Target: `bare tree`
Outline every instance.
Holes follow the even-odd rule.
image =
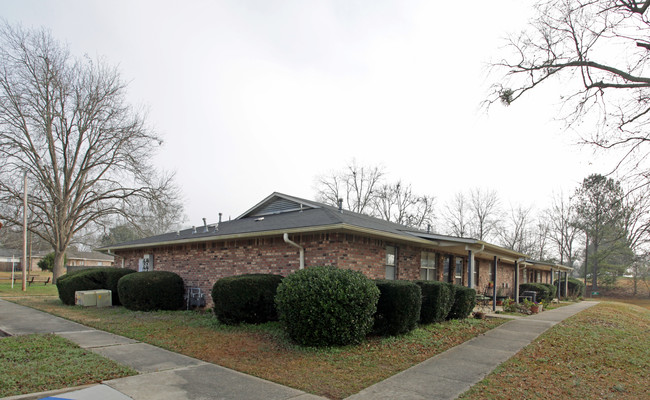
[[[423,229],[431,225],[434,219],[434,209],[435,199],[431,196],[420,196],[413,193],[411,185],[405,185],[400,181],[393,184],[386,184],[381,186],[374,199],[373,208],[375,215],[385,220],[416,228]]]
[[[547,252],[548,248],[547,247],[550,236],[550,224],[543,215],[537,217],[536,221],[531,233],[532,237],[532,244],[530,250],[530,254],[534,259],[542,261],[551,261],[552,257]]]
[[[532,253],[534,244],[531,232],[531,219],[532,208],[519,205],[518,207],[511,206],[510,212],[506,219],[506,223],[501,228],[499,232],[500,240],[502,245],[507,248],[518,252],[528,254]]]
[[[559,257],[560,264],[573,267],[573,262],[577,260],[580,249],[576,246],[576,241],[581,232],[577,225],[575,206],[569,198],[568,198],[561,193],[557,195],[554,195],[551,207],[543,213],[549,226],[549,233],[548,237],[553,245],[555,246]]]
[[[329,204],[336,206],[339,199],[343,199],[348,210],[369,215],[415,228],[423,229],[432,224],[435,218],[434,210],[435,197],[426,195],[419,195],[413,192],[411,185],[398,181],[392,184],[386,182],[383,168],[375,166],[360,166],[353,160],[344,170],[331,172],[328,174],[317,177],[315,186],[317,200]]]
[[[470,209],[472,213],[472,236],[477,239],[482,240],[488,240],[497,234],[499,221],[501,215],[500,202],[497,193],[493,190],[484,190],[479,188],[475,188],[470,191]]]
[[[55,251],[54,282],[64,271],[64,253],[77,234],[110,215],[126,215],[124,204],[132,198],[160,199],[174,186],[170,175],[161,179],[149,162],[152,151],[162,140],[146,127],[144,117],[125,102],[126,86],[115,69],[100,61],[75,58],[45,30],[26,30],[6,24],[0,27],[0,159],[0,199],[2,216],[13,223],[19,223],[18,210],[22,195],[22,176],[27,173],[30,190],[29,206],[33,217],[33,232],[49,243]]]
[[[508,40],[509,56],[493,64],[505,76],[493,86],[493,90],[487,101],[488,105],[498,101],[510,104],[542,84],[553,79],[562,80],[559,95],[564,105],[563,117],[569,126],[587,125],[581,141],[605,149],[617,149],[623,152],[619,164],[627,161],[632,169],[645,160],[648,154],[644,147],[650,140],[648,125],[650,121],[650,77],[648,71],[650,52],[650,21],[647,17],[650,0],[639,1],[625,0],[539,0],[535,6],[536,14],[524,31]],[[641,169],[641,175],[647,183],[648,169]]]
[[[454,236],[461,237],[466,237],[470,236],[471,220],[470,202],[462,191],[455,194],[453,199],[446,204],[444,214],[444,220],[446,225],[447,233]]]
[[[359,166],[354,159],[343,171],[333,171],[326,175],[318,177],[316,182],[317,200],[332,205],[337,205],[339,199],[344,199],[347,209],[360,213],[369,213],[373,205],[373,200],[384,176],[383,168],[375,166]]]
[[[623,223],[627,238],[627,243],[634,255],[634,259],[630,267],[632,274],[634,285],[634,295],[636,295],[638,290],[638,282],[646,278],[648,270],[648,264],[647,264],[650,240],[650,190],[647,185],[627,192],[623,201],[624,219]]]

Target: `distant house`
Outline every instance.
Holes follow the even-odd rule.
[[[526,255],[483,241],[435,234],[324,204],[279,193],[274,193],[255,205],[236,219],[99,248],[116,256],[116,266],[137,269],[147,268],[175,272],[183,278],[187,287],[200,287],[208,296],[215,281],[223,277],[247,273],[270,273],[286,275],[299,269],[313,266],[328,265],[360,271],[371,279],[434,280],[450,282],[475,288],[481,293],[493,287],[499,288],[503,295],[517,297],[521,270],[533,271],[537,267],[526,260]],[[541,275],[534,275],[532,279],[552,281],[544,268]]]
[[[83,268],[104,267],[110,267],[114,265],[114,256],[97,251],[84,252],[73,250],[68,250],[66,253],[66,261],[67,272],[69,272]],[[52,251],[44,251],[32,254],[30,271],[41,271],[37,264],[48,254]],[[22,251],[20,256],[22,259]]]
[[[21,267],[20,260],[22,256],[22,250],[10,249],[0,248],[0,271],[5,272],[10,272],[12,269],[12,264],[19,271]]]

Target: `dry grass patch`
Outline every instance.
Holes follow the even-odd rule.
[[[515,356],[500,366],[490,375],[463,395],[461,399],[511,399],[516,398],[539,399],[629,399],[634,400],[650,398],[650,347],[647,342],[650,331],[650,311],[636,306],[619,303],[603,302],[568,319],[549,330]]]
[[[476,320],[452,321],[422,327],[405,336],[394,338],[372,338],[360,345],[337,348],[316,349],[297,346],[288,339],[278,323],[232,327],[220,324],[212,314],[180,311],[172,312],[132,312],[121,307],[103,308],[85,308],[62,305],[58,299],[46,298],[22,298],[15,301],[83,324],[138,340],[308,392],[335,399],[344,398],[392,375],[502,324],[504,320]]]

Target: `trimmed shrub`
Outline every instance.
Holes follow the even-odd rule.
[[[557,291],[557,286],[550,284],[544,283],[540,284],[544,286],[549,290],[549,301],[556,297]]]
[[[361,342],[373,327],[373,318],[379,296],[379,290],[373,282],[359,272],[331,267],[312,267],[307,269],[300,270],[286,277],[278,287],[275,301],[280,318],[291,338],[301,344],[311,346],[344,345]]]
[[[465,319],[470,315],[476,305],[476,292],[474,289],[459,285],[454,285],[455,289],[454,293],[455,299],[454,303],[446,319]]]
[[[393,336],[403,334],[409,332],[417,327],[417,323],[419,319],[422,302],[422,292],[419,286],[412,282],[396,280],[379,280],[375,282],[380,292],[377,308],[374,318],[373,333],[380,335],[386,335]]]
[[[141,311],[164,310],[176,310],[181,308],[184,303],[184,283],[182,278],[178,275],[172,272],[164,271],[150,271],[148,272],[140,272],[127,275],[121,278],[118,283],[118,292],[121,303],[127,308],[131,310]]]
[[[213,309],[216,316],[220,321],[226,324],[251,323],[263,323],[269,321],[276,321],[278,318],[274,299],[277,289],[283,278],[279,275],[269,274],[244,274],[246,275],[233,276],[220,279],[214,283],[211,294],[214,305]]]
[[[445,320],[455,300],[454,295],[454,286],[446,282],[430,281],[416,281],[415,283],[421,288],[422,294],[422,303],[419,320],[420,324],[427,324],[441,322]]]
[[[539,302],[546,300],[547,301],[551,301],[553,297],[550,297],[550,289],[546,286],[542,284],[538,283],[524,283],[519,285],[519,292],[521,296],[524,291],[532,291],[536,292],[536,301]]]
[[[564,279],[561,280],[561,296],[564,297],[578,298],[579,297],[584,296],[585,286],[583,281],[575,278],[570,277],[568,280],[568,296],[565,292],[565,286]],[[554,284],[557,285],[557,279]]]
[[[103,268],[94,268],[76,271],[63,275],[58,278],[56,283],[60,299],[64,304],[71,305],[75,305],[75,291],[81,291],[103,289],[111,290],[113,305],[121,305],[118,294],[118,281],[124,276],[137,272],[130,269],[107,267]]]

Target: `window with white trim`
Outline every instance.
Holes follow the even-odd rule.
[[[386,274],[385,278],[389,280],[394,280],[396,277],[397,252],[397,248],[393,246],[386,246],[386,265],[385,274]]]
[[[437,280],[437,260],[436,253],[430,252],[421,252],[421,260],[420,279],[432,281]]]

